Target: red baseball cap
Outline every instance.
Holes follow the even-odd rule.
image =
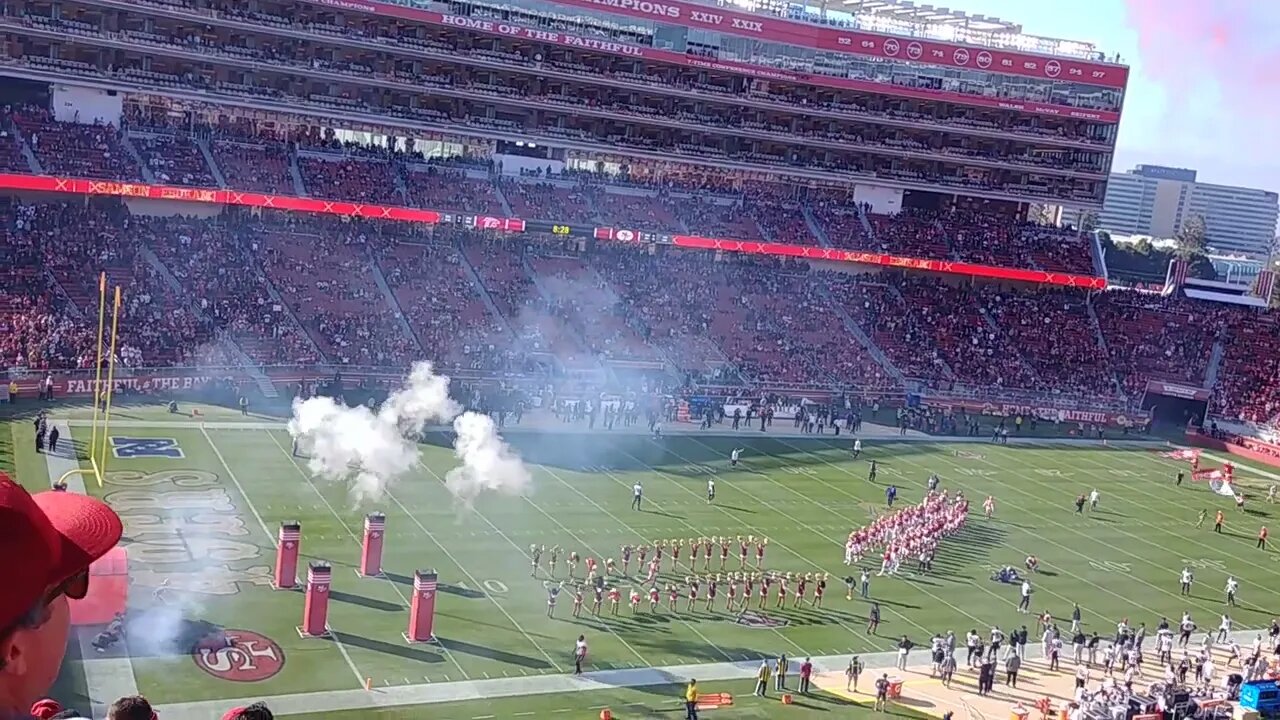
[[[32,495],[0,471],[0,575],[5,578],[5,592],[0,593],[0,629],[11,627],[52,588],[87,570],[92,563],[112,549],[120,540],[123,530],[121,520],[111,508],[101,501],[82,494],[54,491],[48,491]]]

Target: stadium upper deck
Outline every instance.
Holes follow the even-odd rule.
[[[908,190],[1085,206],[1101,205],[1127,69],[1094,61],[888,36],[682,3],[602,2],[522,3],[519,9],[474,3],[260,2],[253,9],[209,0],[77,0],[23,5],[23,14],[0,17],[8,52],[1,72],[15,76],[260,109],[308,114],[336,125],[359,126],[372,120],[409,138],[518,144],[557,159],[571,152],[598,152],[754,171],[782,173],[814,183],[861,185],[897,197]],[[659,5],[668,9],[657,23],[650,16]]]

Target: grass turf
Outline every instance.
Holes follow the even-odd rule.
[[[1226,573],[1242,578],[1237,624],[1262,626],[1280,573],[1276,554],[1253,549],[1257,527],[1274,523],[1273,508],[1256,498],[1243,516],[1201,484],[1172,485],[1178,464],[1149,449],[1041,444],[1030,447],[864,440],[864,458],[851,460],[847,438],[670,436],[658,443],[637,435],[508,433],[534,470],[535,489],[528,498],[485,496],[470,510],[457,507],[440,479],[455,462],[443,436],[427,438],[417,473],[400,480],[381,502],[355,508],[345,486],[311,479],[302,462],[291,457],[286,431],[169,426],[159,410],[133,407],[116,417],[155,421],[151,426],[112,429],[115,437],[171,439],[183,457],[113,459],[105,488],[89,487],[123,515],[130,549],[131,605],[143,612],[161,603],[185,615],[178,629],[188,642],[212,625],[252,631],[278,642],[286,660],[276,675],[253,682],[228,682],[202,671],[185,647],[147,647],[133,624],[128,631],[138,687],[157,703],[361,688],[365,678],[384,686],[559,673],[570,667],[573,639],[587,633],[595,669],[635,667],[885,650],[903,633],[921,641],[934,631],[1018,625],[1030,619],[1014,612],[1017,589],[987,581],[992,568],[1036,554],[1043,563],[1032,607],[1064,618],[1078,601],[1089,629],[1108,633],[1120,617],[1149,622],[1190,610],[1203,627],[1216,625]],[[804,607],[772,613],[787,624],[772,628],[747,627],[721,612],[640,613],[573,620],[565,598],[555,619],[546,618],[542,581],[529,578],[528,545],[558,545],[597,557],[618,557],[621,544],[706,535],[768,535],[770,569],[833,573],[826,609]],[[847,533],[882,509],[885,484],[898,484],[903,502],[919,499],[930,471],[971,498],[975,513],[963,535],[944,543],[932,574],[872,579],[871,593],[885,611],[879,637],[865,635],[866,602],[843,600],[842,544]],[[331,562],[335,571],[328,616],[333,640],[299,640],[302,594],[269,589],[276,529],[286,519],[303,523],[302,559]],[[441,583],[436,620],[437,645],[407,645],[403,640],[412,572],[423,567],[439,570]],[[362,579],[355,574],[364,513],[377,509],[387,514],[386,579]],[[30,487],[45,486],[49,478],[32,447],[30,421],[14,420],[7,462]],[[1199,509],[1227,511],[1227,533],[1192,528]],[[1103,494],[1099,512],[1074,516],[1072,498],[1095,487]],[[1177,572],[1185,563],[1198,568],[1198,587],[1191,598],[1178,597]],[[645,486],[645,511],[630,511],[630,485],[638,479]],[[997,497],[996,518],[987,522],[978,509],[986,494]],[[734,445],[746,447],[743,468],[729,469],[726,456]],[[717,476],[717,501],[707,504],[704,489],[708,474]],[[867,459],[880,462],[879,484],[866,481]],[[1259,485],[1271,482],[1246,470],[1240,476]],[[76,441],[87,442],[89,428],[75,427]],[[168,581],[159,601],[151,591]]]

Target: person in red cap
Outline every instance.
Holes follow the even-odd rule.
[[[110,551],[122,537],[122,524],[117,514],[101,501],[77,493],[49,491],[32,495],[0,472],[0,575],[4,580],[4,591],[0,593],[0,719],[31,717],[29,710],[49,689],[57,678],[67,644],[70,627],[69,599],[81,599],[87,594],[90,564]]]

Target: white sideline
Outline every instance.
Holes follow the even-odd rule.
[[[120,697],[138,694],[132,661],[129,656],[126,639],[120,641],[124,649],[124,656],[115,658],[97,658],[91,644],[94,637],[94,632],[86,628],[74,628],[74,634],[80,652],[87,693],[91,704],[91,716],[96,718],[105,717],[108,705]],[[44,452],[51,485],[65,474],[80,467],[70,426],[64,419],[51,423],[60,433],[60,445],[58,454]],[[72,474],[67,481],[68,491],[87,494],[82,474]]]

